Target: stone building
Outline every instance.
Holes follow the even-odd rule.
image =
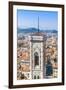
[[[31,76],[30,74],[31,79],[42,79],[44,76],[44,69],[45,71],[44,66],[44,42],[45,44],[44,39],[44,35],[42,33],[38,32],[34,34],[33,34],[29,37],[30,39],[30,68]]]

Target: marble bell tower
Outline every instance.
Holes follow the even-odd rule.
[[[29,36],[30,38],[30,78],[33,79],[43,79],[44,75],[44,36],[39,30],[39,16],[38,18],[38,32],[36,32]]]

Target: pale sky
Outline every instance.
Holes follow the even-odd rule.
[[[19,29],[20,27],[21,29],[26,28],[38,28],[38,16],[39,18],[39,28],[44,30],[48,29],[46,30],[52,30],[53,29],[57,30],[58,26],[58,12],[54,11],[42,11],[28,10],[19,10],[18,8],[17,13],[18,24],[17,24]]]

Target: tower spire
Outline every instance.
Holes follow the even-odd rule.
[[[39,15],[38,17],[38,33],[39,31]]]

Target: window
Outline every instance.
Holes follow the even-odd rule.
[[[41,77],[37,76],[37,80],[38,79]]]
[[[36,76],[34,76],[34,79],[36,79]]]
[[[39,65],[39,57],[37,52],[34,53],[34,54],[35,66],[38,65]]]
[[[35,75],[34,78],[35,79],[40,79],[40,77]]]

